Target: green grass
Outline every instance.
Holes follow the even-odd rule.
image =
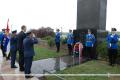
[[[34,57],[34,60],[38,60],[43,59],[52,58],[61,56],[66,55],[66,54],[62,52],[56,53],[56,50],[52,50],[44,47],[38,46],[37,45],[33,48],[35,48],[35,53],[36,53]]]
[[[96,74],[105,74],[109,73],[120,74],[120,66],[117,66],[113,67],[109,66],[106,62],[100,61],[91,61],[87,62],[83,64],[69,68],[66,69],[62,71],[56,73],[65,74],[93,74],[91,73]],[[64,80],[109,80],[109,78],[107,77],[62,77],[66,79]],[[58,78],[54,77],[48,77],[47,76],[48,80],[60,80]],[[120,80],[120,78],[118,79],[116,80]]]

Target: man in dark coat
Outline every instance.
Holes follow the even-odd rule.
[[[31,69],[33,57],[35,55],[34,48],[34,44],[37,44],[38,42],[37,38],[35,38],[34,34],[31,32],[27,32],[27,36],[24,40],[23,42],[24,50],[24,57],[25,71],[25,76],[26,78],[30,78],[33,76],[28,75],[31,73]]]
[[[23,41],[24,40],[26,36],[25,31],[26,33],[26,26],[24,24],[21,28],[21,32],[19,33],[17,37],[18,39],[17,46],[19,53],[19,67],[20,69],[18,70],[23,71],[24,71],[24,54]]]

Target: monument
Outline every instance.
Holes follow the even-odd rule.
[[[97,40],[95,41],[97,41],[96,44],[97,43],[101,41],[104,36],[105,38],[105,35],[100,36],[102,35],[101,34],[105,32],[106,26],[106,12],[107,4],[107,0],[77,0],[77,30],[75,30],[73,31],[74,37],[75,40],[79,40],[82,41],[83,45],[85,42],[85,34],[86,34],[88,29],[92,29],[91,30],[95,36]],[[95,54],[96,50],[94,47],[94,52]],[[95,43],[95,48],[96,46],[96,45]]]

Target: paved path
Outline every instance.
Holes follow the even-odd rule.
[[[52,73],[57,71],[67,69],[65,68],[70,67],[77,63],[79,63],[79,58],[75,58],[71,56],[63,56],[65,57],[55,58],[51,58],[35,61],[34,61],[32,65],[31,72],[33,74],[43,74],[44,72],[44,70],[49,72]],[[10,60],[6,61],[6,59],[2,57],[2,55],[0,52],[0,80],[25,80],[24,73],[25,72],[21,72],[20,73],[19,68],[13,69],[10,68]],[[27,80],[40,80],[40,76],[36,76],[30,79]],[[16,61],[16,65],[19,67],[17,62]],[[19,75],[20,74],[22,75]]]
[[[2,55],[0,52],[0,80],[39,80],[35,77],[34,77],[30,79],[25,79],[24,74],[24,72],[20,72],[19,69],[20,68],[12,69],[10,67],[10,60],[6,61],[6,59],[2,57]],[[19,74],[22,74],[22,76],[16,76]],[[15,64],[19,67],[17,63]],[[15,75],[16,73],[17,75]],[[7,74],[8,74],[8,75],[7,76]],[[10,74],[10,75],[9,76],[9,74]],[[14,75],[11,75],[12,74]]]

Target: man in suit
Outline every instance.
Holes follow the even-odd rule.
[[[26,26],[24,24],[21,28],[21,31],[17,36],[18,39],[17,46],[19,53],[19,69],[20,71],[24,71],[24,54],[23,41],[24,40],[26,36],[25,31],[26,33]]]
[[[33,57],[35,55],[34,48],[34,44],[37,44],[38,42],[37,38],[35,38],[35,35],[30,31],[26,33],[27,35],[28,36],[24,39],[23,43],[24,49],[24,57],[25,71],[25,76],[26,78],[30,78],[33,76],[28,75],[31,73],[31,69]]]
[[[17,49],[17,35],[16,37],[17,30],[13,30],[15,31],[12,31],[12,33],[10,41],[10,50],[11,62],[11,68],[17,68],[17,66],[15,64],[16,57]]]
[[[112,28],[112,30],[111,34],[108,34],[107,38],[108,50],[109,64],[109,65],[113,66],[117,63],[116,62],[118,51],[118,45],[119,37],[117,33],[115,32],[117,31],[116,28]]]

